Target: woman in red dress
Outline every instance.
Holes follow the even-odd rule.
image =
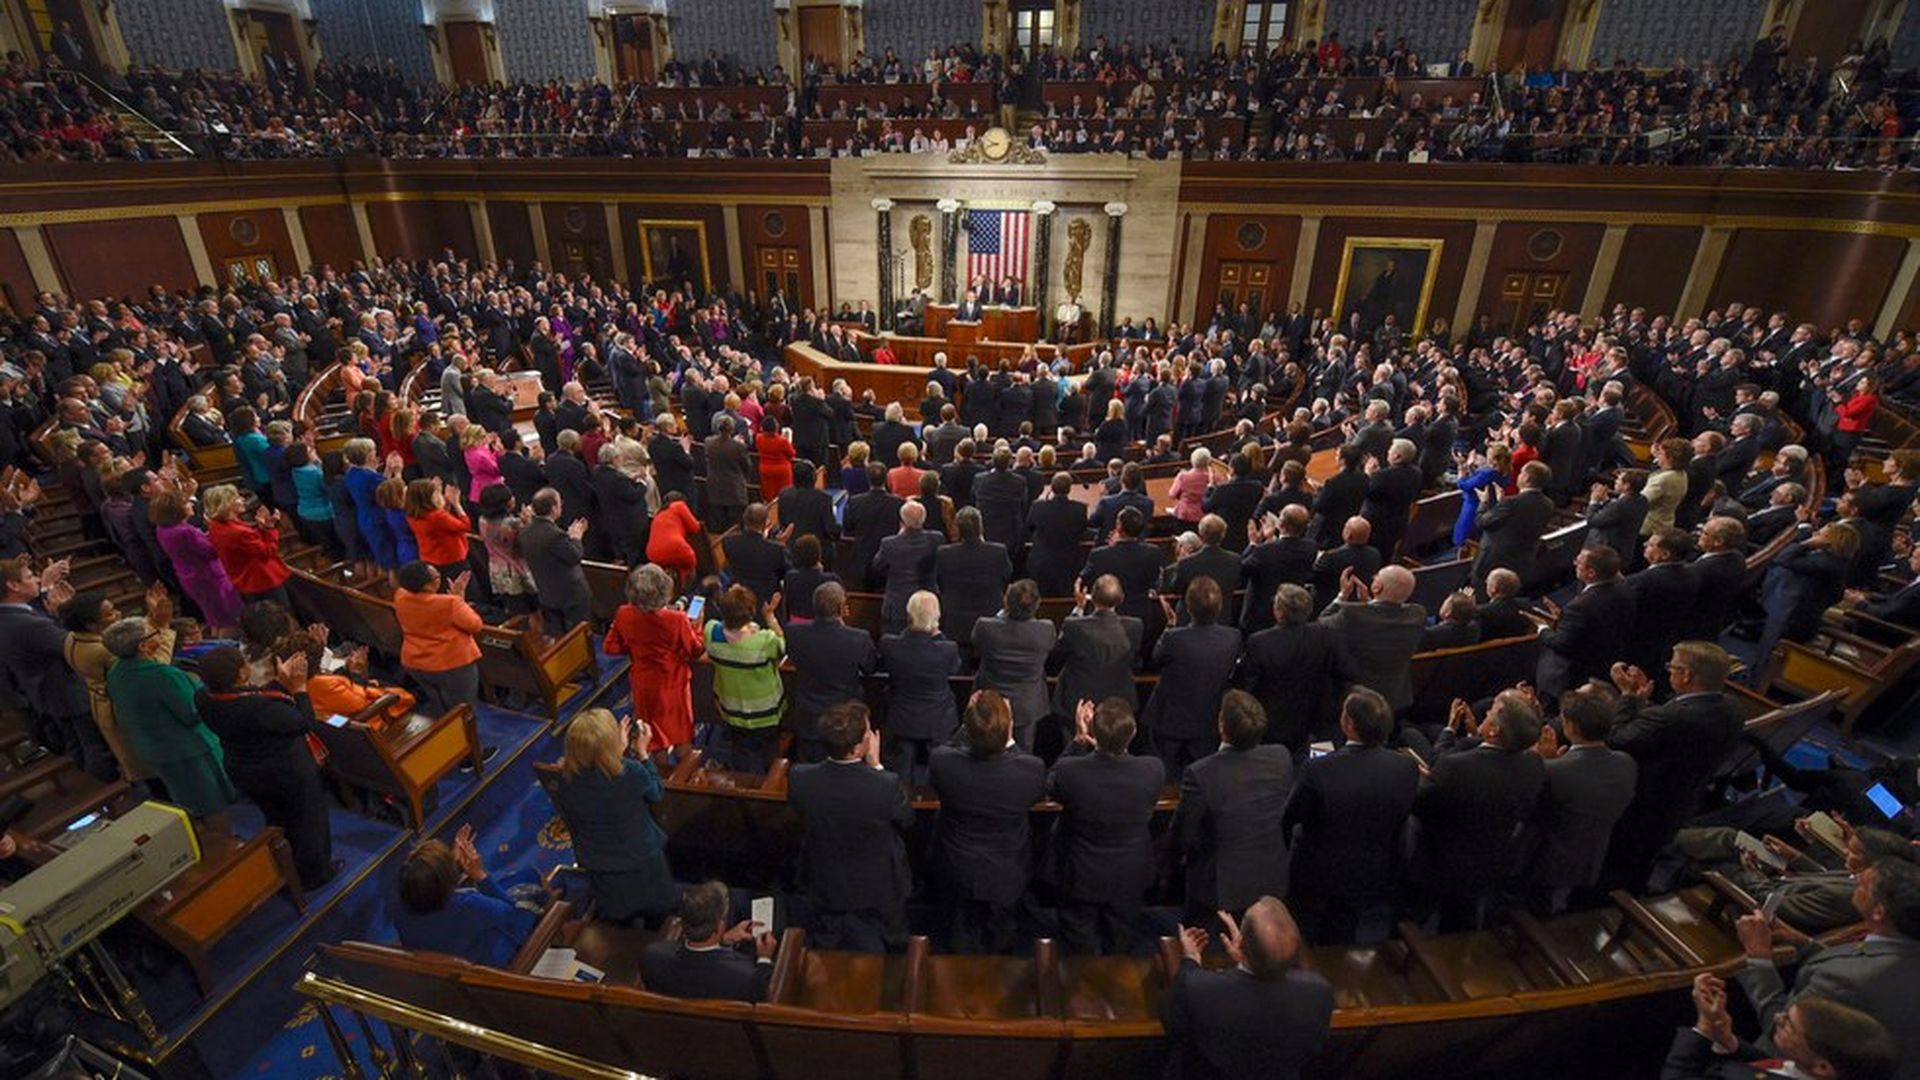
[[[794,445],[781,434],[778,420],[772,416],[764,416],[760,432],[756,437],[755,447],[758,457],[760,480],[760,501],[772,505],[781,492],[793,484],[793,464],[796,454]]]
[[[681,493],[671,492],[666,495],[661,511],[651,521],[646,555],[649,561],[672,572],[681,583],[690,580],[697,569],[697,559],[689,538],[702,532],[702,525],[688,508]]]
[[[659,566],[648,564],[636,568],[627,579],[626,594],[629,602],[617,609],[602,645],[606,654],[631,657],[630,680],[633,715],[651,726],[648,753],[668,752],[676,760],[693,741],[690,662],[702,654],[703,646],[686,613],[672,603],[675,591],[674,578]]]

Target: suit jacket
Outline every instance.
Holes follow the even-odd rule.
[[[1336,631],[1317,622],[1273,627],[1248,636],[1236,675],[1236,683],[1261,701],[1268,719],[1266,742],[1284,744],[1298,754],[1314,737],[1336,731],[1340,689],[1354,680],[1354,668]]]
[[[1032,806],[1046,794],[1047,772],[1041,760],[1013,746],[989,758],[979,758],[961,746],[939,746],[930,753],[928,770],[941,805],[935,821],[935,871],[949,899],[982,901],[1007,906],[1017,903],[1026,890],[1031,861],[1030,820]]]
[[[1418,767],[1409,757],[1381,746],[1347,743],[1333,753],[1304,762],[1281,823],[1292,847],[1291,881],[1296,897],[1327,897],[1356,902],[1387,897],[1393,894],[1398,866],[1402,832],[1420,783]]]
[[[1098,546],[1089,553],[1079,578],[1090,586],[1099,576],[1113,574],[1122,586],[1125,596],[1117,610],[1122,614],[1146,620],[1154,606],[1149,594],[1158,587],[1165,557],[1161,548],[1144,541],[1124,541]]]
[[[809,901],[820,912],[878,911],[900,922],[911,880],[903,834],[914,824],[914,813],[897,775],[871,768],[861,762],[834,761],[793,766],[786,798],[800,818],[804,838],[802,867]]]
[[[1849,569],[1848,561],[1831,551],[1809,547],[1803,542],[1795,542],[1782,550],[1768,570],[1763,583],[1763,602],[1770,620],[1783,617],[1787,636],[1801,641],[1816,628],[1825,609],[1841,599]]]
[[[706,439],[706,468],[705,503],[709,506],[744,507],[749,502],[748,487],[754,472],[746,446],[737,439],[714,435]]]
[[[1165,1075],[1170,1080],[1226,1080],[1293,1080],[1325,1044],[1335,1003],[1330,983],[1317,973],[1295,970],[1267,982],[1239,969],[1208,971],[1192,961],[1183,961],[1161,1004],[1161,1019],[1170,1043],[1170,1057]]]
[[[1668,658],[1672,647],[1692,625],[1699,581],[1685,563],[1672,562],[1653,565],[1623,580],[1634,599],[1633,616],[1625,654],[1628,660],[1650,674],[1660,670]],[[1717,633],[1705,640],[1715,640]]]
[[[545,469],[549,484],[562,496],[562,505],[558,526],[564,529],[580,518],[593,519],[598,501],[590,468],[575,455],[562,452],[547,456]]]
[[[942,601],[941,631],[955,642],[971,642],[975,622],[999,610],[1002,597],[1014,570],[1005,545],[985,540],[944,545],[936,553],[935,578]]]
[[[1242,556],[1242,582],[1246,590],[1241,609],[1240,626],[1249,635],[1273,626],[1272,601],[1281,584],[1311,586],[1318,552],[1312,541],[1304,537],[1280,536],[1247,549]]]
[[[1050,711],[1045,681],[1046,662],[1055,642],[1056,632],[1053,623],[1037,617],[1018,620],[995,615],[978,619],[974,625],[971,640],[978,666],[975,682],[976,689],[994,689],[1006,697],[1011,707],[1014,729],[1025,734],[1018,740],[1024,745],[1031,745],[1031,728]]]
[[[1327,479],[1319,488],[1312,505],[1313,518],[1309,534],[1320,547],[1329,547],[1338,542],[1347,519],[1359,512],[1364,503],[1368,480],[1366,474],[1358,469],[1343,469]]]
[[[734,532],[724,538],[722,548],[731,581],[745,585],[753,591],[760,605],[767,604],[778,591],[790,564],[787,549],[764,535],[747,532]]]
[[[907,603],[913,592],[935,589],[935,555],[943,541],[941,534],[923,528],[899,531],[881,541],[872,562],[872,572],[886,582],[882,608],[883,624],[895,630],[907,626]]]
[[[1073,498],[1045,498],[1035,502],[1027,510],[1027,571],[1040,587],[1043,596],[1071,595],[1073,580],[1085,563],[1081,544],[1086,535],[1088,511],[1084,504]]]
[[[1920,580],[1895,591],[1870,600],[1860,606],[1859,610],[1876,618],[1920,630]]]
[[[1699,693],[1680,696],[1657,706],[1624,696],[1616,706],[1615,724],[1607,744],[1634,757],[1638,768],[1635,798],[1615,829],[1613,846],[1621,853],[1656,851],[1697,808],[1702,787],[1741,735],[1745,721],[1739,709],[1724,694]],[[1631,847],[1622,844],[1629,837]]]
[[[1422,478],[1419,468],[1411,463],[1381,469],[1369,477],[1362,513],[1373,526],[1371,543],[1384,559],[1392,559],[1407,528],[1412,508],[1420,493]]]
[[[1623,496],[1610,497],[1607,501],[1590,506],[1586,515],[1589,527],[1583,547],[1610,546],[1630,563],[1639,548],[1641,527],[1647,516],[1647,500],[1643,493],[1636,492]]]
[[[1447,894],[1471,894],[1497,885],[1516,872],[1516,848],[1545,783],[1544,762],[1532,752],[1512,752],[1487,744],[1444,753],[1452,732],[1446,732],[1439,741],[1429,777],[1423,780],[1414,802],[1411,852],[1416,879]]]
[[[1426,610],[1418,604],[1362,603],[1343,600],[1332,603],[1319,620],[1336,634],[1354,665],[1356,681],[1382,694],[1396,712],[1406,709],[1413,701],[1410,678],[1410,660],[1419,647],[1426,623]]]
[[[1205,495],[1202,508],[1207,512],[1217,514],[1225,520],[1229,530],[1221,546],[1238,553],[1247,547],[1247,527],[1265,494],[1264,486],[1258,481],[1251,478],[1240,478],[1212,487]]]
[[[854,538],[854,586],[870,588],[873,579],[871,568],[883,542],[896,534],[899,522],[899,509],[904,506],[904,500],[884,490],[873,489],[849,498],[843,517],[845,532]]]
[[[1727,625],[1733,605],[1745,589],[1747,576],[1745,560],[1739,551],[1704,554],[1688,565],[1688,572],[1694,577],[1695,591],[1683,639],[1715,640]]]
[[[1053,656],[1062,661],[1054,697],[1054,712],[1063,717],[1072,716],[1080,700],[1100,701],[1116,696],[1137,710],[1137,690],[1133,674],[1142,645],[1144,626],[1140,619],[1111,612],[1096,611],[1086,616],[1069,617],[1062,623]]]
[[[1482,641],[1491,641],[1514,637],[1536,634],[1536,624],[1526,615],[1523,607],[1516,598],[1504,598],[1489,602],[1478,609]]]
[[[1583,431],[1577,422],[1568,421],[1550,425],[1543,434],[1540,459],[1552,469],[1552,476],[1547,485],[1556,502],[1563,502],[1576,488],[1582,478],[1582,453],[1585,440]]]
[[[874,671],[878,655],[873,638],[867,631],[837,621],[817,620],[786,627],[786,648],[795,670],[790,718],[796,739],[816,739],[818,718],[827,709],[842,702],[865,700],[860,677]]]
[[[593,525],[602,531],[602,538],[610,542],[612,552],[623,562],[633,566],[644,561],[649,529],[646,485],[612,466],[603,465],[594,470],[593,479],[600,515]]]
[[[694,471],[691,455],[678,439],[657,435],[648,442],[649,454],[654,466],[655,476],[663,495],[677,491],[690,499],[696,494],[694,490]]]
[[[971,494],[973,505],[980,511],[983,521],[983,536],[988,540],[1005,545],[1012,551],[1024,540],[1026,525],[1027,489],[1024,479],[1009,469],[992,469],[973,478]]]
[[[454,468],[452,455],[445,441],[430,432],[422,431],[416,435],[412,443],[413,453],[424,478],[439,479],[458,484],[458,475]],[[464,497],[465,487],[461,486],[460,492]]]
[[[725,946],[709,949],[692,949],[684,941],[659,940],[646,945],[640,957],[641,984],[649,991],[680,998],[730,1000],[752,1002],[764,1001],[773,968],[771,961],[760,961],[737,949]]]
[[[1226,747],[1187,766],[1181,781],[1181,797],[1172,828],[1186,866],[1186,893],[1189,904],[1204,910],[1242,911],[1263,895],[1286,896],[1288,852],[1282,823],[1295,776],[1292,752],[1280,745],[1262,745],[1244,751]]]
[[[1138,906],[1154,875],[1150,824],[1166,772],[1160,758],[1087,751],[1077,743],[1054,766],[1049,782],[1050,793],[1063,805],[1054,833],[1054,871],[1065,895],[1076,900]]]
[[[1659,1080],[1761,1080],[1768,1075],[1755,1068],[1755,1062],[1768,1056],[1753,1045],[1743,1042],[1735,1053],[1724,1055],[1719,1053],[1710,1040],[1689,1026],[1677,1030],[1662,1067]]]
[[[1874,937],[1855,944],[1803,947],[1799,955],[1799,965],[1790,990],[1776,965],[1749,963],[1733,975],[1758,1012],[1763,1030],[1770,1030],[1775,1015],[1795,998],[1810,992],[1865,1011],[1881,1022],[1893,1036],[1898,1052],[1895,1076],[1907,1080],[1920,1075],[1920,942],[1895,937]],[[1759,1043],[1762,1052],[1774,1051],[1770,1038]]]
[[[1541,693],[1555,698],[1565,690],[1576,688],[1588,678],[1605,676],[1613,663],[1628,656],[1635,618],[1634,592],[1619,578],[1589,585],[1567,603],[1558,621],[1540,636],[1541,649],[1535,680]]]
[[[1536,844],[1528,877],[1533,885],[1549,888],[1593,886],[1598,880],[1614,826],[1633,798],[1638,769],[1631,755],[1602,746],[1571,746],[1560,757],[1546,762],[1546,779],[1535,814]]]
[[[1547,530],[1555,510],[1553,500],[1537,491],[1522,490],[1515,495],[1501,499],[1477,512],[1476,523],[1481,535],[1481,546],[1473,567],[1474,581],[1484,581],[1488,573],[1497,568],[1513,569],[1525,581],[1530,575],[1540,540]]]
[[[1208,739],[1216,733],[1220,701],[1230,686],[1241,648],[1240,632],[1231,626],[1214,624],[1169,627],[1155,642],[1152,660],[1162,677],[1150,696],[1144,719],[1149,731],[1157,736],[1176,739]]]
[[[1161,591],[1179,597],[1176,606],[1179,617],[1185,620],[1184,595],[1189,585],[1196,579],[1203,576],[1212,578],[1221,591],[1223,603],[1220,621],[1224,626],[1237,624],[1238,614],[1234,594],[1239,589],[1241,576],[1241,556],[1218,546],[1204,546],[1199,550],[1167,566],[1162,574]]]
[[[883,636],[878,652],[888,675],[888,695],[884,731],[889,737],[943,742],[951,737],[957,725],[957,705],[948,678],[962,670],[959,646],[942,635],[908,632]]]
[[[536,517],[521,529],[517,538],[543,607],[557,610],[591,607],[591,595],[581,564],[584,555],[583,546],[552,521]]]
[[[1370,545],[1344,545],[1321,552],[1314,563],[1313,578],[1314,605],[1316,610],[1323,609],[1338,597],[1341,576],[1345,569],[1352,568],[1361,581],[1370,581],[1383,564],[1380,552]]]
[[[65,660],[66,630],[59,623],[36,607],[0,604],[0,668],[4,668],[21,699],[36,716],[51,719],[88,715],[92,711],[87,687]]]

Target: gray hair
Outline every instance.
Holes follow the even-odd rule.
[[[1404,438],[1395,438],[1389,446],[1388,460],[1392,463],[1405,463],[1413,461],[1417,456],[1417,448],[1412,440]]]
[[[146,619],[141,617],[130,617],[118,620],[102,632],[101,639],[103,646],[118,659],[124,660],[136,657],[151,630]]]
[[[372,460],[377,451],[376,443],[371,438],[357,437],[348,440],[343,446],[342,451],[344,459],[351,464],[359,464],[363,465]]]
[[[626,594],[629,602],[642,611],[655,611],[665,606],[673,596],[674,580],[666,570],[652,563],[646,563],[636,568],[630,573],[626,586]]]
[[[939,597],[936,593],[921,589],[910,596],[907,605],[907,611],[910,629],[917,632],[934,633],[939,627],[941,614]]]

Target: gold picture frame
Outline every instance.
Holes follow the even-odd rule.
[[[712,287],[706,224],[705,220],[659,219],[643,219],[636,222],[645,281],[649,287],[671,275],[675,289],[687,276],[673,266],[672,254],[674,242],[692,238],[697,253],[698,271],[697,286],[704,296]]]
[[[1394,314],[1402,332],[1414,341],[1426,330],[1444,240],[1428,238],[1348,237],[1344,243],[1333,310],[1338,325],[1344,333],[1354,312],[1364,305],[1369,310],[1361,311],[1363,332],[1371,334],[1388,313]],[[1409,270],[1404,281],[1419,280],[1417,297],[1408,298],[1404,284],[1382,288],[1380,279],[1389,261],[1394,263],[1394,277],[1400,278],[1400,264],[1409,257],[1406,253],[1418,253],[1418,267]],[[1364,298],[1348,305],[1349,286],[1357,280],[1365,281]]]

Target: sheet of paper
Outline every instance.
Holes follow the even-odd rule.
[[[571,981],[580,967],[574,950],[566,948],[548,948],[535,964],[531,972],[534,977],[566,980]]]

